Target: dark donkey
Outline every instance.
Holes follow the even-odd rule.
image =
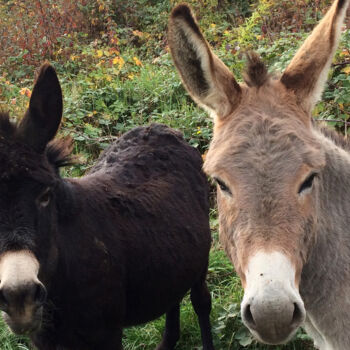
[[[62,97],[60,85],[54,69],[46,64],[41,69],[31,97],[29,108],[19,125],[12,124],[6,114],[0,114],[0,305],[7,323],[14,332],[29,335],[35,346],[42,350],[95,350],[122,349],[122,328],[150,321],[166,313],[166,330],[158,350],[173,349],[179,337],[179,302],[190,288],[191,300],[199,319],[204,349],[213,350],[209,318],[211,301],[205,281],[211,240],[208,216],[208,196],[206,179],[201,171],[202,161],[198,152],[187,144],[179,133],[161,125],[137,128],[127,133],[105,151],[87,175],[79,179],[61,179],[58,168],[68,162],[72,142],[59,140],[52,141],[60,124],[62,112]]]
[[[245,291],[241,308],[243,321],[259,340],[271,344],[286,342],[302,324],[321,350],[344,350],[350,347],[350,144],[341,136],[327,129],[315,126],[311,117],[311,111],[322,92],[339,38],[349,0],[337,0],[297,53],[282,75],[271,76],[257,54],[250,54],[245,83],[238,84],[231,72],[212,52],[187,6],[182,4],[173,10],[169,25],[169,41],[172,54],[185,86],[196,101],[211,111],[215,119],[214,136],[203,168],[218,182],[218,204],[220,220],[220,238],[242,281]]]

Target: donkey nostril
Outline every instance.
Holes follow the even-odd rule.
[[[302,320],[303,322],[304,315],[301,309],[300,308],[297,303],[294,303],[294,309],[292,319],[292,325],[294,325],[299,324]]]
[[[255,327],[256,325],[255,321],[254,320],[253,316],[251,312],[250,304],[248,304],[245,308],[243,312],[243,317],[247,324],[248,322],[249,326],[251,326]]]
[[[39,304],[43,304],[45,301],[47,296],[47,292],[45,287],[40,283],[38,283],[35,288],[36,288],[34,296],[34,301],[38,303]]]
[[[3,304],[7,306],[8,305],[11,303],[12,295],[12,290],[11,290],[7,288],[2,288],[0,291],[0,301],[1,305]]]
[[[8,302],[4,294],[2,289],[0,289],[0,310],[4,310],[3,311],[8,307]]]

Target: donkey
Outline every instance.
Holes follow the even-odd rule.
[[[41,350],[95,350],[122,349],[122,328],[150,321],[166,313],[166,329],[158,350],[173,350],[179,337],[179,304],[187,291],[191,289],[191,300],[199,320],[204,349],[213,350],[209,316],[211,308],[211,298],[206,285],[206,277],[211,239],[208,216],[208,188],[206,178],[202,172],[202,161],[199,152],[187,144],[179,133],[163,125],[152,125],[148,127],[138,127],[127,133],[108,148],[87,175],[81,178],[60,178],[59,167],[70,163],[71,140],[53,140],[61,121],[62,111],[62,94],[55,70],[46,63],[41,69],[32,93],[28,110],[18,125],[11,123],[7,114],[0,114],[0,308],[9,327],[16,333],[29,335],[34,345]]]
[[[321,350],[348,350],[350,342],[350,251],[350,144],[342,136],[323,127],[318,127],[312,122],[311,111],[321,94],[339,38],[349,0],[337,0],[301,47],[282,75],[271,75],[256,53],[249,53],[245,83],[239,84],[224,63],[214,55],[202,34],[188,6],[183,4],[176,7],[170,16],[168,38],[172,55],[185,87],[196,102],[211,112],[214,118],[214,134],[203,169],[216,180],[221,242],[241,279],[245,292],[241,307],[243,322],[259,341],[269,344],[286,343],[302,324]]]

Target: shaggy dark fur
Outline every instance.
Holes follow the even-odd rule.
[[[44,307],[42,328],[29,335],[39,350],[121,350],[122,328],[147,322],[167,313],[166,331],[158,350],[173,349],[179,337],[179,303],[187,291],[191,290],[191,299],[200,323],[204,349],[213,350],[209,319],[211,303],[205,281],[211,240],[208,216],[208,188],[206,178],[201,171],[202,161],[200,154],[183,140],[181,134],[163,125],[139,127],[127,133],[107,149],[87,175],[79,179],[61,179],[58,174],[58,167],[70,161],[71,142],[68,140],[48,143],[44,152],[40,151],[45,134],[39,139],[40,147],[33,146],[34,141],[25,142],[26,128],[20,123],[21,134],[2,114],[0,129],[2,135],[0,142],[0,253],[10,249],[30,249],[40,262],[39,279],[47,289],[47,300]],[[50,188],[51,203],[45,208],[37,206],[38,199],[45,188]],[[43,67],[41,83],[45,82],[45,74],[52,74],[52,67]],[[36,130],[28,119],[23,125],[30,125],[30,138]],[[31,105],[25,119],[38,110]],[[31,104],[40,99],[40,88],[34,100],[32,95]],[[53,81],[51,77],[47,86],[45,92]],[[57,125],[54,120],[49,125]],[[40,132],[45,128],[41,125]]]

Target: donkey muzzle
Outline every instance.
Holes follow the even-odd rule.
[[[40,328],[42,320],[43,307],[47,294],[45,287],[38,279],[39,263],[33,254],[28,251],[15,251],[3,253],[0,257],[0,308],[3,312],[3,316],[5,321],[14,333],[21,334],[29,334],[34,332]]]
[[[274,289],[266,289],[265,293],[257,297],[251,297],[245,300],[241,308],[243,322],[250,330],[255,337],[262,342],[273,345],[284,343],[288,341],[294,334],[305,318],[305,310],[302,301],[278,290]]]
[[[261,342],[273,345],[284,343],[288,341],[295,333],[299,326],[304,322],[306,313],[303,302],[295,285],[295,270],[287,258],[281,253],[275,252],[273,253],[260,253],[251,258],[246,274],[246,279],[247,283],[244,298],[241,305],[241,310],[242,318],[244,323],[255,337]]]

